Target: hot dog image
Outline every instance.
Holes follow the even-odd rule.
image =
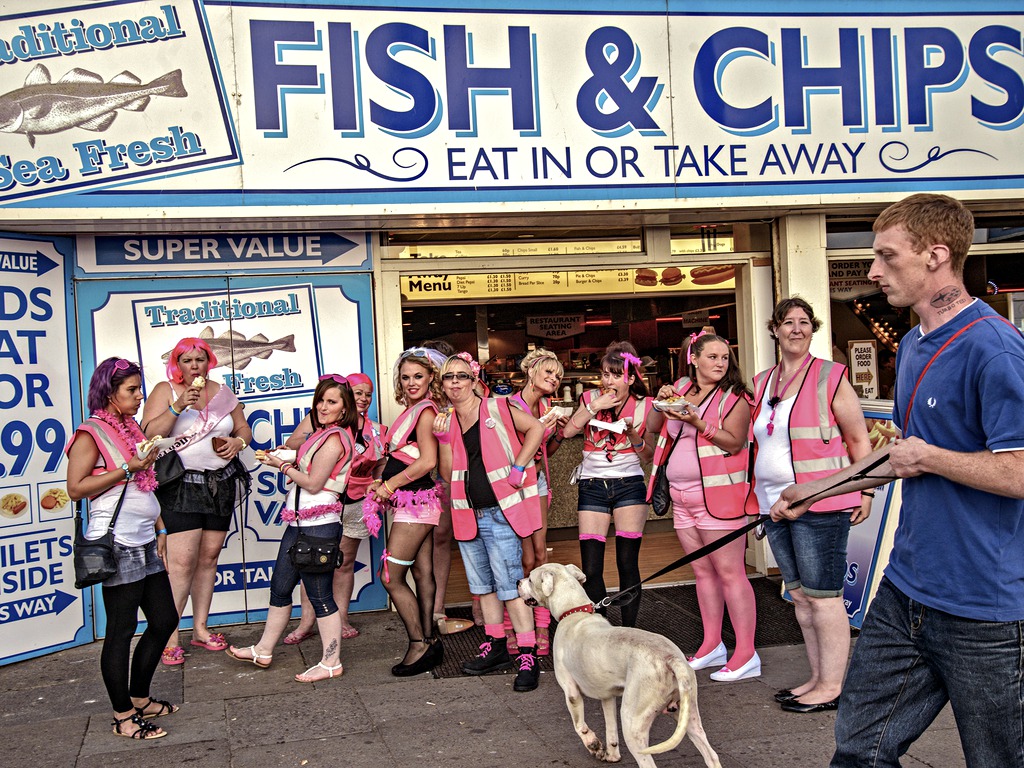
[[[692,268],[690,272],[690,278],[691,282],[697,285],[710,285],[725,282],[735,278],[735,265],[711,265]]]

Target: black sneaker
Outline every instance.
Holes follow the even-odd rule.
[[[493,672],[511,668],[512,664],[507,648],[506,638],[487,638],[480,646],[480,653],[474,658],[463,663],[462,670],[464,674],[473,675],[483,675]]]
[[[538,687],[539,681],[539,670],[535,653],[535,648],[531,647],[525,647],[520,649],[520,654],[517,659],[517,663],[518,673],[514,682],[513,689],[518,692],[525,692],[534,690]]]

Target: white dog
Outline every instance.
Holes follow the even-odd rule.
[[[698,711],[695,675],[678,647],[663,636],[633,628],[614,627],[603,617],[593,613],[593,607],[582,586],[585,576],[576,565],[546,564],[534,569],[529,577],[519,582],[518,593],[529,604],[546,606],[558,623],[553,645],[553,659],[556,678],[563,690],[575,729],[590,753],[602,761],[618,762],[620,758],[615,698],[622,696],[621,713],[625,743],[640,768],[656,768],[652,755],[672,750],[687,735],[700,752],[708,768],[721,768],[718,756],[707,740]],[[606,745],[584,721],[584,696],[601,701],[606,722]],[[649,746],[649,731],[656,717],[664,711],[675,712],[677,725],[671,737],[661,744]]]

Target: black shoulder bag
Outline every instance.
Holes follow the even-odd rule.
[[[340,539],[335,539],[308,535],[298,528],[298,535],[295,543],[287,550],[296,571],[314,574],[329,573],[340,567],[343,561],[343,554],[340,548]],[[296,483],[296,492],[295,507],[297,512],[299,508],[299,499],[300,489]]]
[[[75,572],[75,587],[80,590],[104,581],[116,574],[118,570],[114,549],[114,527],[123,503],[128,484],[125,482],[106,532],[100,538],[93,540],[85,538],[83,530],[82,507],[81,499],[76,503],[75,522],[75,534],[73,548],[73,557]]]

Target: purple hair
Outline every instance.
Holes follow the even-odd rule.
[[[100,363],[95,370],[90,381],[87,403],[90,413],[94,413],[101,410],[106,410],[112,395],[117,391],[124,380],[136,375],[141,376],[141,369],[139,365],[115,356],[108,358]]]
[[[183,383],[183,376],[178,365],[178,361],[181,355],[190,350],[200,350],[206,354],[208,361],[208,370],[218,366],[218,359],[206,341],[202,339],[193,337],[185,337],[178,342],[169,355],[166,370],[168,379],[179,384]]]

